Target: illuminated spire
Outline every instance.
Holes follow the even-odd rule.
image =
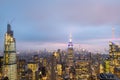
[[[72,38],[72,34],[70,32],[69,39],[68,48],[73,48]]]
[[[70,32],[69,41],[70,42],[72,42],[72,34]]]

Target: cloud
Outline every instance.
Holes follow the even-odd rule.
[[[76,42],[83,44],[83,47],[93,48],[100,45],[101,43],[106,44],[107,47],[106,41],[111,38],[112,32],[111,27],[115,25],[115,27],[117,26],[116,38],[119,38],[119,34],[120,8],[120,1],[116,0],[89,0],[56,0],[45,1],[39,0],[34,0],[36,1],[31,0],[27,1],[23,0],[16,2],[18,1],[12,0],[7,3],[6,4],[7,0],[4,1],[2,1],[3,5],[0,5],[0,17],[2,16],[1,23],[0,21],[1,25],[6,27],[6,22],[8,22],[8,19],[11,19],[11,17],[15,16],[15,20],[13,24],[12,22],[12,27],[15,33],[15,37],[17,40],[17,44],[18,46],[22,46],[28,48],[32,48],[34,44],[34,48],[43,48],[49,44],[50,45],[57,47],[57,45],[62,48],[63,44],[62,43],[68,42],[69,34],[70,33],[74,34],[73,35],[73,41]],[[35,42],[39,42],[38,44]],[[59,44],[61,43],[62,45]],[[25,46],[23,45],[26,44]]]
[[[42,42],[44,43],[38,42],[19,42],[17,45],[17,49],[20,50],[30,50],[28,49],[35,50],[44,50],[45,49],[53,51],[59,49],[66,49],[67,48],[67,44],[66,43],[62,43],[50,42]]]
[[[82,1],[75,1],[69,0],[71,1],[51,1],[49,5],[43,6],[44,5],[38,7],[37,9],[38,5],[37,7],[32,7],[32,9],[28,9],[26,13],[27,17],[31,19],[32,20],[44,22],[51,22],[49,23],[53,24],[57,22],[62,23],[71,23],[75,24],[74,23],[78,24],[78,23],[82,25],[96,25],[113,24],[119,24],[120,18],[120,7],[119,3],[120,3],[119,1],[93,1],[95,0],[89,1],[90,0]]]

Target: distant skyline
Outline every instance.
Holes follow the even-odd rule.
[[[108,42],[112,40],[112,28],[114,25],[115,31],[115,40],[113,41],[118,41],[119,44],[120,38],[120,0],[47,0],[49,1],[41,0],[19,0],[21,1],[13,0],[0,0],[0,50],[3,50],[4,40],[4,35],[6,32],[8,22],[9,23],[10,23],[14,32],[14,35],[16,39],[17,45],[17,50],[42,49],[47,49],[54,50],[59,49],[57,48],[63,49],[67,48],[67,46],[69,39],[69,34],[72,33],[73,43],[75,48],[84,48],[89,50],[90,51],[98,51],[103,52],[105,48],[108,49]]]

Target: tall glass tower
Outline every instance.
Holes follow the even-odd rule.
[[[4,46],[4,71],[3,69],[4,77],[6,77],[6,75],[9,79],[10,80],[17,80],[17,65],[16,60],[17,62],[16,57],[16,45],[15,38],[14,37],[12,29],[11,31],[11,26],[9,23],[7,26],[7,31],[5,35]]]

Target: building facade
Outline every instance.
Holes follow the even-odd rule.
[[[110,63],[109,62],[110,68],[110,73],[114,74],[118,76],[120,79],[120,45],[118,45],[112,42],[109,42],[109,51]]]
[[[9,23],[7,26],[7,31],[5,35],[4,46],[4,70],[3,68],[4,77],[6,77],[7,76],[9,80],[17,80],[17,67],[16,60],[17,62],[16,57],[16,44],[15,39],[13,33],[12,29],[11,31],[11,26]]]

